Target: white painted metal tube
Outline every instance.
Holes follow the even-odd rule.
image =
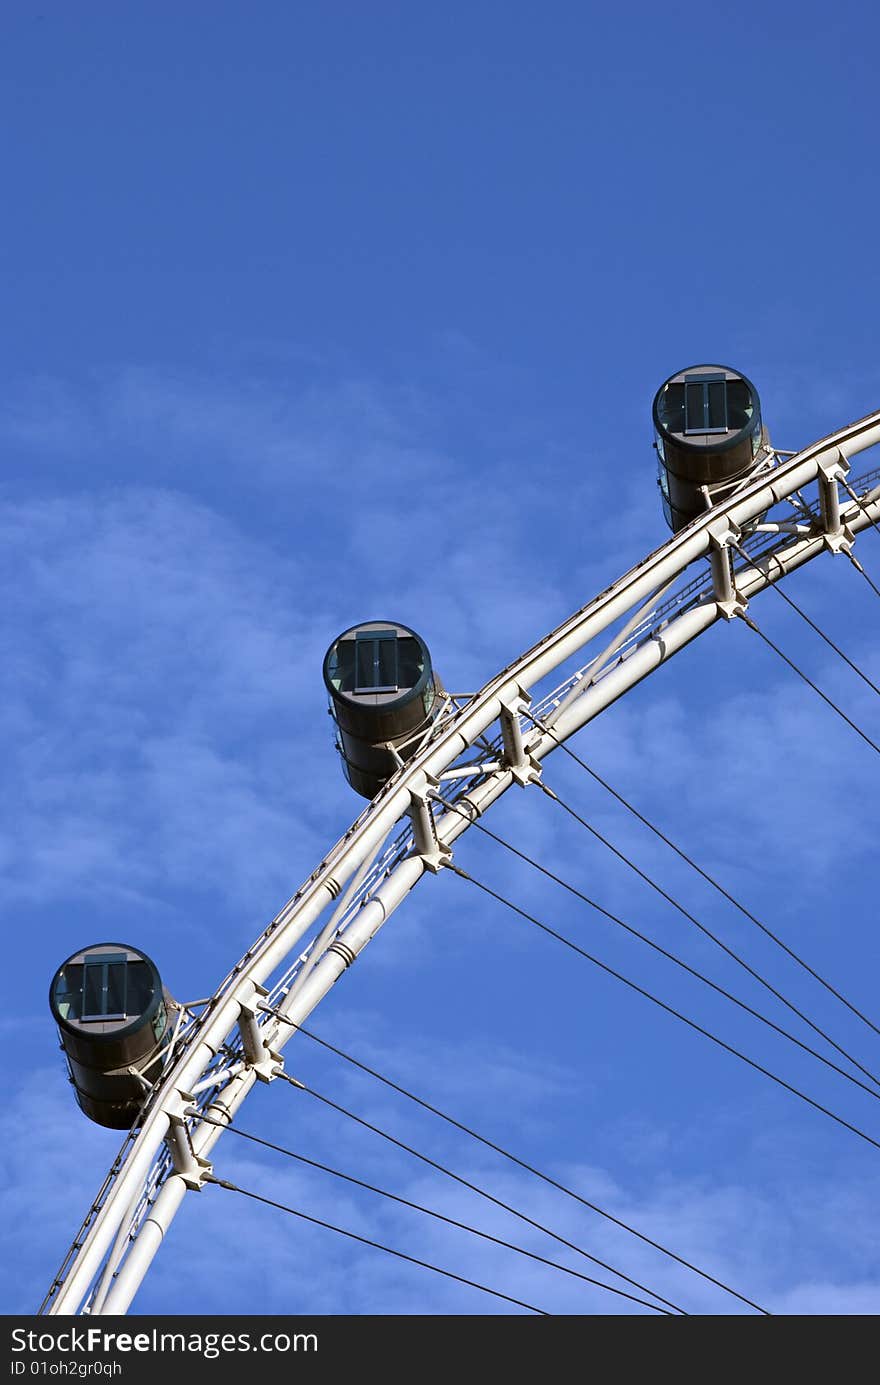
[[[304,961],[293,983],[292,991],[300,990],[305,979],[313,969],[319,959],[326,944],[332,936],[340,920],[344,915],[375,859],[375,855],[367,854],[350,880],[348,886],[321,932],[314,941],[310,954]]]
[[[674,583],[676,579],[672,579],[663,586],[654,591],[648,601],[637,609],[631,617],[604,648],[591,664],[588,677],[584,679],[583,683],[572,688],[548,721],[552,725],[568,703],[577,699],[590,684],[599,676],[606,664],[626,640],[631,633],[661,599]]]
[[[102,1306],[97,1310],[100,1315],[123,1314],[127,1311],[148,1267],[162,1243],[166,1231],[182,1202],[187,1189],[183,1178],[172,1173],[164,1182],[156,1202],[142,1223],[138,1235],[120,1269]]]
[[[123,1219],[120,1221],[115,1241],[107,1258],[101,1278],[96,1287],[91,1306],[91,1312],[97,1315],[102,1312],[108,1294],[112,1286],[113,1277],[125,1254],[125,1242],[130,1224],[135,1214],[140,1198],[140,1189],[133,1197]]]

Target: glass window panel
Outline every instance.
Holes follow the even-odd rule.
[[[355,640],[343,640],[337,646],[330,659],[328,670],[331,684],[338,691],[350,691],[354,685],[355,677]]]
[[[56,984],[56,996],[78,994],[82,991],[83,973],[83,965],[79,963],[72,963],[62,969]]]
[[[415,638],[408,636],[403,636],[398,639],[398,683],[400,687],[411,688],[416,685],[423,671],[423,665],[421,651],[419,643]]]
[[[398,686],[397,651],[397,637],[394,631],[380,630],[356,636],[356,674],[354,692],[362,692],[395,690]]]
[[[685,395],[684,386],[680,383],[668,385],[661,399],[658,411],[661,422],[671,432],[683,432],[685,427],[684,418]]]
[[[346,640],[340,647],[338,665],[340,682],[339,686],[344,690],[348,690],[354,685],[355,673],[355,642]]]
[[[82,1013],[83,1017],[91,1016],[96,1017],[104,1014],[103,996],[104,984],[104,964],[86,961],[85,968]]]
[[[74,963],[63,968],[56,983],[55,998],[59,1013],[63,1018],[78,1019],[80,1015],[82,1005],[83,967],[82,963]]]
[[[374,641],[370,639],[357,639],[356,644],[356,680],[355,685],[357,689],[368,690],[375,686],[373,671],[373,663]]]
[[[753,404],[750,390],[744,380],[728,380],[727,385],[727,425],[729,429],[739,431],[747,425],[753,415]]]
[[[153,994],[153,983],[150,967],[143,961],[129,962],[126,976],[127,992],[126,1004],[128,1013],[134,1016],[142,1014],[147,1008]]]
[[[703,382],[687,382],[685,392],[685,432],[703,431],[705,428]]]
[[[708,425],[710,429],[727,430],[726,385],[724,379],[706,383],[706,389],[708,400]]]
[[[376,641],[377,649],[376,672],[378,687],[397,689],[398,684],[397,661],[397,641],[396,636],[390,639],[380,639]]]
[[[754,458],[757,454],[761,447],[763,439],[763,431],[760,418],[757,418],[753,426],[751,436],[752,454]]]
[[[107,1015],[124,1015],[126,1011],[126,963],[123,961],[107,965],[106,970],[106,979],[105,1002],[103,1013]]]

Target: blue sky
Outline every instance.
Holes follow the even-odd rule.
[[[756,382],[774,444],[793,450],[879,407],[875,15],[856,3],[698,6],[303,4],[7,4],[0,20],[3,215],[0,362],[2,905],[7,924],[3,1216],[18,1251],[3,1267],[5,1312],[36,1308],[119,1144],[75,1109],[45,1001],[54,967],[81,944],[113,937],[144,947],[180,999],[207,995],[361,809],[336,765],[319,666],[329,640],[358,618],[398,618],[424,634],[446,686],[471,691],[666,538],[652,470],[650,399],[665,376],[694,361],[728,361]],[[426,880],[312,1018],[314,1028],[780,1313],[878,1312],[876,1152],[449,877]],[[869,752],[742,627],[718,627],[585,730],[574,745],[856,1002],[871,1011],[878,958],[874,880],[877,773]],[[506,1312],[500,1303],[210,1188],[188,1200],[134,1306],[137,1312]],[[735,1312],[737,1304],[301,1041],[287,1047],[289,1070],[697,1312]],[[627,1305],[226,1137],[216,1150],[217,1173],[560,1313],[629,1312]],[[875,1103],[794,1053],[470,833],[458,860],[866,1130],[880,1132]],[[493,814],[496,829],[783,1023],[783,1013],[545,799],[515,792]],[[278,1083],[247,1101],[241,1125],[556,1258],[545,1241]],[[590,781],[552,755],[547,780],[869,1065],[880,1063],[876,1040],[784,961]],[[794,577],[787,587],[877,681],[877,599],[846,563],[827,557]],[[758,619],[876,739],[880,721],[874,696],[769,593],[755,603]],[[880,585],[880,536],[866,533],[857,551]]]

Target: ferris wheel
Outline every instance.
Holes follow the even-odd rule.
[[[323,669],[344,774],[367,806],[206,1000],[180,1006],[165,991],[153,962],[131,944],[98,943],[69,957],[52,980],[51,1003],[80,1107],[90,1118],[128,1133],[40,1307],[46,1315],[126,1313],[187,1193],[216,1181],[210,1154],[257,1083],[296,1082],[285,1070],[283,1052],[316,1007],[419,883],[446,870],[468,877],[456,861],[456,841],[469,830],[484,831],[483,818],[512,786],[556,797],[543,778],[543,763],[555,750],[568,754],[571,737],[717,622],[743,622],[801,672],[765,635],[751,613],[754,599],[811,560],[832,553],[862,568],[853,552],[858,534],[880,523],[880,468],[855,474],[852,459],[880,441],[880,410],[792,454],[771,446],[756,388],[743,374],[724,366],[700,364],[669,377],[654,398],[653,415],[662,507],[672,533],[665,543],[505,667],[475,695],[447,693],[419,634],[394,620],[368,620],[341,633],[328,650]]]

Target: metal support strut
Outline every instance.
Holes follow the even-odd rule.
[[[736,590],[731,558],[731,544],[735,544],[741,537],[741,529],[724,516],[708,527],[710,546],[710,562],[715,600],[719,610],[727,621],[744,614],[745,602]]]
[[[208,1160],[196,1155],[193,1150],[186,1121],[182,1115],[176,1114],[171,1116],[168,1130],[165,1138],[172,1160],[175,1173],[180,1177],[188,1190],[199,1191],[212,1171],[212,1165]],[[188,1104],[190,1100],[189,1094],[180,1094]]]
[[[423,789],[410,789],[410,799],[409,816],[413,826],[414,848],[413,854],[421,858],[426,869],[435,874],[451,860],[451,848],[439,839],[434,821],[430,800],[435,794],[438,787],[438,780],[426,776],[426,782]]]
[[[238,1020],[238,1026],[247,1065],[254,1073],[257,1079],[265,1083],[271,1082],[276,1074],[277,1067],[284,1064],[282,1058],[267,1046],[257,1019],[258,1002],[267,998],[269,993],[265,988],[249,981],[248,988],[250,994],[247,999],[239,999],[240,1010]]]
[[[849,464],[842,450],[838,449],[838,459],[833,461],[823,460],[819,462],[817,472],[818,491],[824,543],[831,552],[851,554],[854,536],[848,526],[842,524],[838,488],[838,480],[844,480],[849,469]]]
[[[531,701],[530,695],[523,688],[518,688],[518,697],[501,706],[500,721],[504,751],[505,765],[519,785],[524,787],[539,780],[541,771],[539,762],[528,753],[524,745],[520,720],[520,712],[527,708]]]

